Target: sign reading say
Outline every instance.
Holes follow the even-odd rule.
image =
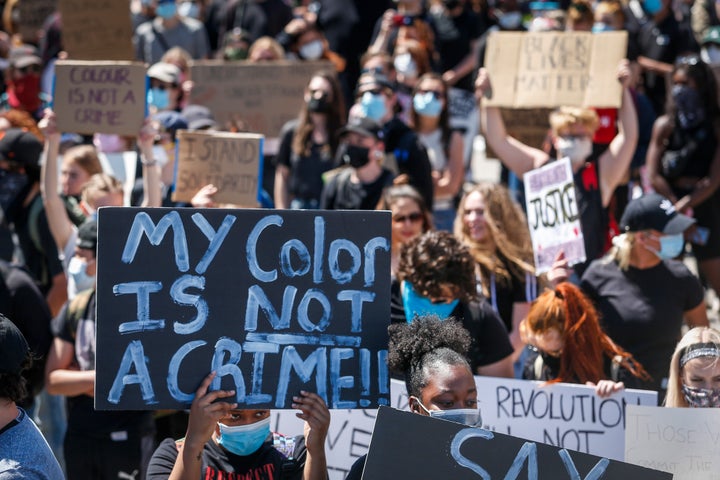
[[[626,55],[627,31],[597,34],[586,32],[543,32],[539,33],[493,32],[488,39],[484,64],[491,74],[492,82],[492,98],[487,101],[487,105],[518,108],[569,106],[620,107],[622,88],[617,79],[618,64]]]
[[[574,181],[569,159],[565,158],[528,172],[524,176],[526,208],[529,227],[532,239],[536,269],[538,273],[549,271],[559,251],[563,251],[569,265],[584,262],[586,258],[583,235],[580,222]]]
[[[89,134],[104,133],[133,136],[138,134],[146,114],[146,97],[147,83],[145,66],[140,63],[120,62],[57,61],[55,74],[54,105],[58,125],[61,131]]]
[[[218,190],[213,199],[219,203],[247,206],[258,206],[258,188],[261,172],[263,145],[263,136],[254,134],[215,132],[200,132],[178,131],[178,163],[176,171],[175,188],[172,199],[177,202],[190,202],[194,195],[203,187],[210,184],[214,185]]]
[[[336,212],[198,209],[105,208],[100,209],[98,222],[97,343],[95,407],[100,410],[183,409],[191,403],[200,381],[211,371],[218,373],[210,388],[237,391],[228,401],[237,402],[240,408],[290,408],[292,398],[300,389],[317,392],[332,409],[368,408],[389,403],[389,380],[386,364],[390,285],[390,212],[366,211]]]

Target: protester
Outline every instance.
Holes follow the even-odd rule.
[[[392,282],[391,299],[391,322],[396,323],[412,323],[417,316],[433,314],[441,318],[455,318],[468,330],[473,340],[469,353],[469,359],[473,372],[482,375],[512,378],[512,346],[502,322],[484,298],[477,295],[474,261],[467,248],[448,232],[430,231],[406,243],[402,248],[398,268],[397,279]]]
[[[392,61],[394,69],[394,77],[396,81],[396,91],[398,102],[401,110],[398,114],[399,118],[407,124],[412,124],[411,112],[413,100],[413,91],[419,78],[431,71],[429,60],[426,52],[418,41],[414,40],[407,40],[396,47]],[[382,70],[377,73],[381,73],[392,79],[392,72],[387,72]]]
[[[455,201],[464,181],[464,163],[463,159],[464,145],[463,136],[456,130],[450,129],[448,98],[448,87],[439,74],[429,73],[419,78],[414,88],[410,115],[413,128],[421,142],[425,146],[431,164],[434,188],[433,218],[436,229],[451,231],[455,217]]]
[[[389,327],[390,339],[388,350],[388,366],[391,371],[404,377],[409,400],[409,408],[413,413],[456,422],[471,426],[479,426],[481,422],[481,412],[479,408],[474,377],[467,358],[468,351],[473,340],[459,322],[443,319],[436,316],[426,316],[415,319],[411,324],[396,324]],[[366,456],[361,456],[353,465],[345,480],[358,480],[362,477]]]
[[[6,89],[0,98],[0,111],[15,109],[25,111],[32,115],[35,120],[41,118],[43,109],[49,106],[51,100],[50,96],[41,91],[40,85],[42,66],[42,61],[34,47],[27,45],[23,45],[12,48],[9,53],[9,63],[4,73]]]
[[[87,219],[87,212],[81,208],[81,196],[84,186],[93,175],[102,173],[102,166],[98,157],[97,151],[93,146],[85,145],[78,145],[68,149],[63,156],[60,171],[60,192],[67,214],[75,226],[79,226]],[[61,137],[58,143],[58,154],[60,149]]]
[[[554,382],[577,383],[595,386],[598,396],[606,397],[626,387],[634,387],[637,379],[648,380],[649,376],[642,366],[635,361],[631,355],[616,344],[601,329],[597,312],[579,288],[570,283],[563,282],[539,296],[532,304],[527,316],[520,325],[520,332],[526,341],[535,351],[526,361],[522,378]]]
[[[280,135],[280,145],[276,160],[274,203],[277,208],[310,209],[318,209],[323,187],[322,175],[334,166],[334,159],[338,144],[335,133],[343,126],[345,114],[344,100],[338,81],[332,72],[318,72],[310,80],[304,94],[304,104],[297,119],[286,123]]]
[[[147,74],[150,80],[150,87],[147,97],[149,107],[152,114],[164,111],[180,111],[182,107],[182,102],[184,93],[181,87],[181,71],[177,66],[170,63],[159,62],[154,64],[148,69]]]
[[[697,327],[688,331],[678,343],[670,363],[667,394],[664,405],[668,407],[720,407],[720,332],[714,328],[704,327]]]
[[[653,379],[644,386],[662,393],[667,366],[667,359],[671,356],[684,322],[691,327],[708,325],[703,289],[698,280],[681,261],[672,260],[682,252],[683,234],[695,221],[676,211],[669,200],[657,194],[649,194],[630,202],[620,222],[621,235],[613,241],[615,245],[605,258],[594,261],[582,277],[581,287],[593,302],[601,317],[604,330],[613,341],[628,350],[644,367]]]
[[[305,421],[305,435],[295,438],[287,437],[270,431],[270,410],[245,410],[237,409],[238,404],[223,400],[235,396],[235,390],[207,391],[216,373],[212,372],[203,381],[196,392],[191,408],[186,436],[181,440],[167,439],[163,441],[153,455],[148,468],[147,480],[214,478],[274,478],[312,480],[326,480],[328,476],[325,453],[325,443],[330,422],[330,413],[323,399],[315,393],[302,391],[293,397],[292,407],[301,411],[295,415]]]
[[[374,210],[381,198],[383,190],[392,184],[394,176],[392,172],[383,166],[384,155],[384,141],[383,132],[379,124],[368,118],[362,118],[348,124],[341,130],[340,159],[346,167],[337,172],[325,183],[320,200],[320,209],[349,209]]]
[[[672,76],[671,99],[665,114],[656,120],[646,162],[648,176],[654,190],[667,198],[673,203],[676,210],[694,217],[698,226],[696,230],[707,231],[707,238],[691,238],[692,250],[697,260],[700,273],[716,293],[720,292],[720,180],[720,108],[718,104],[717,85],[712,70],[696,56],[689,56],[676,61]]]
[[[622,103],[618,116],[619,131],[606,150],[593,152],[591,139],[599,124],[597,116],[591,109],[563,107],[553,112],[550,117],[556,159],[569,158],[571,162],[585,246],[586,257],[589,261],[599,257],[607,250],[609,217],[607,209],[615,189],[627,172],[637,143],[638,129],[637,117],[632,97],[627,87],[630,80],[629,62],[621,61],[618,71],[618,79],[623,85]],[[519,177],[551,161],[551,157],[543,151],[521,143],[507,134],[499,108],[482,105],[482,122],[486,140],[502,162]],[[489,74],[485,69],[480,69],[476,85],[476,98],[480,101],[491,89]],[[575,270],[581,276],[588,262],[574,266]]]
[[[59,464],[41,433],[28,414],[16,404],[27,396],[26,383],[23,373],[31,364],[31,352],[25,339],[17,327],[6,317],[0,314],[0,478],[9,479],[63,480],[64,476]]]

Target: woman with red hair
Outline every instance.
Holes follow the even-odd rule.
[[[578,383],[595,386],[597,395],[604,397],[608,396],[624,388],[626,383],[632,382],[636,379],[648,380],[649,376],[642,366],[633,359],[632,355],[614,343],[601,329],[596,311],[589,299],[574,284],[563,282],[556,286],[554,290],[547,290],[534,301],[526,319],[520,324],[520,332],[524,339],[536,352],[527,359],[522,378],[552,382]]]

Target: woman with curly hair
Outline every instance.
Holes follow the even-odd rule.
[[[389,326],[388,368],[394,373],[404,377],[409,400],[409,408],[414,413],[443,419],[471,426],[480,426],[481,417],[477,399],[477,391],[471,368],[466,356],[472,340],[467,331],[460,323],[450,320],[444,320],[436,316],[417,317],[411,324],[397,324]],[[365,460],[365,456],[358,458],[345,480],[359,480],[362,476]]]
[[[678,343],[671,360],[667,393],[665,407],[720,407],[720,331],[709,327],[697,327],[688,331]]]
[[[475,261],[477,274],[482,292],[504,323],[517,356],[522,352],[523,344],[518,333],[518,325],[527,313],[530,303],[537,295],[537,284],[533,259],[533,249],[525,215],[520,207],[511,197],[506,187],[498,184],[483,183],[475,187],[462,198],[459,205],[454,227],[455,234],[469,249]]]
[[[534,301],[526,319],[520,324],[520,331],[526,342],[536,350],[526,361],[522,378],[554,382],[577,383],[596,386],[596,393],[600,396],[608,396],[624,388],[626,383],[641,380],[649,380],[649,376],[642,366],[633,359],[632,355],[614,343],[601,329],[597,312],[588,298],[574,284],[563,282],[556,286],[554,290],[547,290]]]
[[[485,300],[477,294],[474,269],[474,261],[467,248],[448,232],[429,231],[407,243],[401,250],[396,281],[392,282],[391,303],[391,322],[396,323],[412,323],[418,316],[435,315],[443,319],[456,318],[470,334],[472,341],[469,352],[469,358],[472,369],[476,374],[512,378],[512,347],[500,319]]]
[[[305,102],[300,111],[298,118],[285,124],[280,135],[281,141],[276,160],[276,166],[274,190],[274,200],[276,208],[318,209],[323,185],[322,175],[333,167],[335,153],[339,143],[335,133],[343,126],[346,113],[343,95],[336,76],[331,72],[318,72],[313,75],[305,91],[304,98]]]

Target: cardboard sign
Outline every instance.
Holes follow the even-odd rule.
[[[130,206],[132,193],[135,183],[137,164],[137,152],[133,151],[120,152],[110,153],[98,152],[98,156],[104,172],[116,178],[123,184],[124,198],[124,205]]]
[[[200,189],[209,184],[213,184],[219,190],[214,196],[215,202],[253,207],[258,206],[258,193],[263,155],[263,135],[216,132],[200,132],[178,131],[178,163],[176,168],[175,187],[172,197],[175,202],[189,202]]]
[[[71,59],[78,60],[102,60],[131,61],[135,59],[132,41],[133,30],[130,13],[127,2],[106,0],[102,1],[92,0],[59,0],[59,9],[62,15],[63,39],[64,49],[68,52]]]
[[[627,31],[596,34],[588,32],[543,32],[539,33],[493,32],[488,39],[484,64],[490,73],[492,84],[492,98],[486,101],[488,105],[516,108],[571,106],[598,107],[619,107],[621,103],[622,88],[616,74],[619,62],[626,56]]]
[[[484,428],[493,431],[620,461],[624,460],[625,412],[628,405],[657,405],[657,392],[628,389],[603,399],[596,396],[593,387],[570,384],[557,384],[541,387],[541,382],[477,376],[475,377]],[[327,461],[331,480],[343,480],[355,460],[367,452],[378,410],[336,410],[331,412],[332,418],[326,446]],[[292,435],[300,435],[303,431],[303,422],[290,411],[273,411],[272,430]],[[404,382],[394,379],[391,383],[390,405],[401,410],[408,410],[408,398]]]
[[[386,363],[390,297],[390,213],[375,211],[283,211],[218,209],[101,208],[98,223],[96,410],[183,409],[191,403],[198,385],[212,371],[218,372],[210,390],[224,389],[238,392],[226,401],[237,402],[240,408],[289,408],[294,394],[302,389],[317,392],[333,409],[368,408],[389,403],[389,383]]]
[[[625,448],[627,462],[672,473],[675,480],[715,480],[720,478],[720,408],[672,408],[629,406],[627,413],[626,443]]]
[[[673,475],[600,457],[572,451],[529,441],[479,428],[468,427],[464,425],[385,407],[380,407],[362,478],[376,480],[405,478],[422,479],[484,480],[526,478],[532,480],[550,480],[592,478],[647,480],[671,479]]]
[[[192,91],[190,103],[204,105],[211,109],[217,121],[221,124],[231,121],[239,122],[246,131],[264,134],[268,138],[278,137],[283,125],[288,121],[297,117],[304,102],[304,91],[313,74],[319,71],[334,71],[330,62],[278,62],[262,63],[205,61],[191,63],[190,76],[195,85]]]
[[[25,42],[30,43],[36,43],[38,39],[38,34],[47,18],[57,9],[58,0],[18,0],[15,7],[17,10],[18,18],[16,23],[18,31]]]
[[[582,228],[581,228],[574,181],[569,159],[564,158],[528,172],[524,176],[525,198],[528,223],[532,239],[536,269],[538,274],[549,271],[559,251],[563,251],[569,265],[585,262],[586,258]]]
[[[146,114],[146,99],[147,83],[145,65],[140,63],[118,62],[57,61],[56,65],[54,93],[54,109],[57,116],[57,123],[61,131],[89,134],[104,133],[133,136],[138,134]]]

